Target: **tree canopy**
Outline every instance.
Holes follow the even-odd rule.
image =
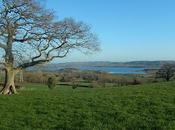
[[[1,63],[3,63],[5,69],[9,72],[9,70],[15,70],[24,69],[28,67],[47,62],[49,62],[56,58],[62,58],[66,56],[72,49],[76,49],[80,50],[84,52],[93,52],[99,50],[99,44],[96,36],[91,31],[90,27],[82,22],[78,22],[71,18],[67,18],[58,21],[55,16],[53,11],[46,9],[42,6],[38,0],[0,0],[0,45]]]
[[[13,61],[16,68],[21,67],[19,68],[24,68],[35,65],[39,63],[48,62],[56,58],[63,58],[68,54],[71,49],[82,49],[85,51],[95,51],[99,49],[99,48],[96,36],[90,32],[90,27],[82,22],[77,22],[71,18],[66,18],[60,21],[56,21],[53,11],[42,8],[38,2],[34,0],[2,0],[0,10],[0,47],[4,53],[2,58],[5,58],[7,63],[8,62],[12,63]]]
[[[175,69],[175,65],[173,64],[164,64],[156,73],[156,78],[161,78],[167,80],[165,81],[170,81],[172,77],[173,78],[174,77]]]

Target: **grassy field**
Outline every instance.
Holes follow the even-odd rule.
[[[49,90],[46,86],[37,85],[33,84],[29,84],[24,88],[20,91],[20,94],[12,96],[0,96],[0,130],[8,130],[12,129],[21,130],[43,130],[47,129],[56,130],[115,130],[119,129],[126,130],[148,129],[167,130],[175,130],[175,82],[168,83],[160,83],[137,86],[118,87],[112,88],[81,88],[73,89],[70,87],[58,87],[53,90]]]

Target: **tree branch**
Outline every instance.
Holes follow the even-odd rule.
[[[7,47],[7,46],[1,43],[0,44],[0,48],[4,49],[4,51]]]
[[[0,48],[6,49],[5,55],[3,60],[10,61],[14,68],[25,68],[50,61],[56,58],[62,58],[66,56],[69,52],[69,50],[74,49],[80,49],[86,51],[94,51],[98,48],[96,40],[90,31],[90,28],[85,24],[81,22],[77,22],[71,18],[67,18],[60,21],[56,21],[55,18],[54,13],[40,6],[39,2],[32,0],[3,0],[2,8],[0,8],[0,42],[6,41],[4,43],[0,43]]]
[[[48,59],[44,60],[40,60],[34,61],[27,63],[25,63],[17,67],[18,68],[22,68],[23,69],[34,66],[38,64],[45,63],[45,62],[49,62],[50,60],[51,59]]]

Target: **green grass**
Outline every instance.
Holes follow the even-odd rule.
[[[160,130],[166,130],[175,129],[175,82],[171,82],[169,83],[161,83],[138,86],[119,87],[113,88],[81,88],[73,89],[70,87],[58,87],[54,90],[50,90],[45,86],[34,84],[28,84],[25,88],[20,91],[20,94],[12,96],[0,96],[0,130],[8,130],[12,129],[19,130],[45,130],[49,129],[54,130],[115,130],[121,129],[124,130],[141,130],[145,129]]]

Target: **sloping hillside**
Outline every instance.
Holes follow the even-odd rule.
[[[60,129],[65,130],[78,130],[76,129],[85,130],[101,130],[124,129],[128,130],[145,129],[165,129],[163,130],[175,129],[175,82],[171,82],[169,83],[161,83],[139,86],[118,87],[114,88],[81,88],[73,89],[70,87],[62,87],[60,86],[53,90],[49,90],[46,86],[39,85],[29,84],[22,90],[19,95],[11,96],[0,96],[0,129],[13,129],[24,130],[26,129],[49,130],[47,129],[56,130]]]

